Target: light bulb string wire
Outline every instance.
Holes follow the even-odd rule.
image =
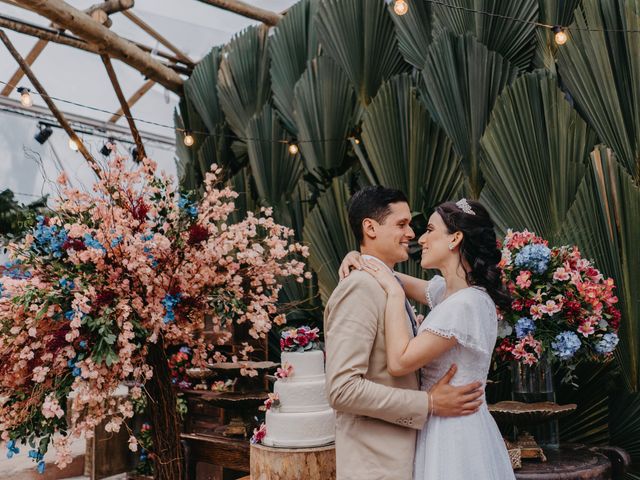
[[[467,13],[475,13],[480,15],[493,17],[513,21],[515,22],[553,30],[558,28],[564,31],[608,32],[617,33],[640,33],[640,29],[617,29],[595,28],[584,28],[573,26],[553,25],[541,22],[527,20],[498,13],[479,10],[474,9],[460,5],[453,5],[441,0],[422,0],[431,4],[449,8],[455,10],[463,11]],[[404,0],[408,2],[411,0]]]
[[[222,133],[218,134],[205,131],[201,131],[178,127],[147,120],[135,117],[129,117],[121,115],[126,118],[130,118],[136,122],[147,124],[179,132],[185,136],[188,134],[209,137],[221,137],[246,141],[280,143],[289,145],[291,144],[310,143],[335,142],[349,140],[350,137],[344,137],[331,139],[311,140],[295,140],[278,139],[280,140],[247,137],[231,134],[226,134]],[[50,99],[60,103],[71,105],[90,110],[115,116],[116,112],[104,109],[49,95]],[[13,90],[17,85],[0,80],[0,84],[10,86]],[[31,91],[31,93],[43,97],[43,95],[36,91]]]
[[[213,133],[188,129],[144,119],[126,115],[97,107],[54,96],[48,95],[50,99],[64,104],[71,105],[93,111],[111,115],[119,115],[137,122],[182,133],[183,135],[192,134],[208,137],[218,137],[257,142],[290,144],[336,142],[348,140],[353,137],[326,139],[293,140],[277,139],[279,140],[247,137],[240,136],[235,134]],[[460,5],[453,5],[441,0],[423,0],[428,3],[452,9],[481,15],[488,16],[549,29],[553,31],[559,29],[563,31],[612,32],[623,33],[640,33],[640,30],[583,28],[572,26],[552,25],[540,22],[532,21],[497,13],[478,10]],[[0,84],[13,88],[20,88],[16,85],[0,80]],[[42,93],[28,89],[30,93],[43,97]]]

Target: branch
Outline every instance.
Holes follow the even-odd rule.
[[[61,27],[67,29],[96,47],[100,54],[107,54],[124,62],[144,74],[147,78],[155,80],[156,82],[177,93],[182,93],[183,79],[174,71],[154,59],[137,46],[121,38],[83,12],[67,4],[61,0],[15,0],[16,4],[46,17]]]
[[[197,0],[202,2],[243,16],[249,18],[260,21],[270,26],[274,26],[281,20],[282,16],[278,13],[263,9],[246,3],[240,0]]]
[[[112,22],[109,17],[111,14],[122,11],[126,11],[134,6],[134,0],[105,0],[104,2],[92,6],[83,11],[95,20],[109,28],[112,26]]]

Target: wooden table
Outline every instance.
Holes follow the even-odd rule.
[[[250,445],[249,440],[235,439],[222,436],[190,434],[184,432],[181,437],[185,452],[186,474],[188,479],[196,479],[196,466],[198,462],[203,462],[219,466],[236,471],[250,473]]]
[[[522,468],[515,471],[517,480],[613,480],[621,479],[629,463],[629,456],[623,450],[614,448],[591,448],[584,445],[563,445],[557,450],[544,450],[548,462],[541,462],[537,460],[522,460]]]

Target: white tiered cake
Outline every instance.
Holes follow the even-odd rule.
[[[266,413],[266,435],[262,441],[264,445],[275,447],[304,448],[326,445],[335,440],[335,414],[328,404],[325,389],[324,353],[320,350],[312,350],[303,352],[282,352],[282,365],[288,364],[292,366],[292,372],[288,377],[277,380],[274,386],[274,392],[279,398],[279,406],[270,408]]]

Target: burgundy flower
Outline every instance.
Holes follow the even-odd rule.
[[[304,347],[309,344],[309,340],[306,335],[302,335],[298,337],[298,344],[303,347]]]
[[[517,299],[512,302],[512,309],[516,311],[520,311],[522,310],[524,306],[522,301],[521,299]]]
[[[67,238],[63,244],[62,247],[64,250],[68,250],[72,249],[76,251],[81,251],[86,250],[86,246],[83,240],[79,238]]]
[[[132,205],[131,211],[135,219],[141,222],[145,220],[149,211],[149,206],[146,205],[142,199],[137,199]]]
[[[209,234],[208,230],[204,227],[198,224],[193,224],[189,229],[189,235],[188,244],[194,245],[206,240],[209,238]]]
[[[94,302],[94,305],[98,308],[102,307],[102,306],[110,304],[116,297],[115,293],[109,290],[105,290],[98,293]]]

